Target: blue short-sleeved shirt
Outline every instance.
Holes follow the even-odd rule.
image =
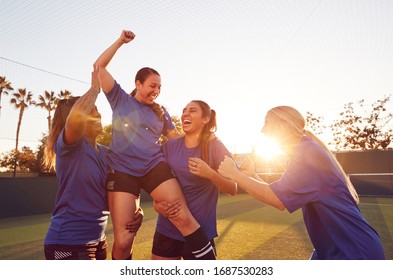
[[[183,191],[188,207],[191,213],[205,231],[209,239],[217,238],[216,212],[219,190],[209,179],[203,178],[190,173],[187,160],[191,157],[201,157],[201,151],[199,146],[194,148],[187,148],[184,143],[184,136],[179,138],[168,140],[163,146],[163,152],[167,161],[177,178]],[[219,165],[226,155],[232,157],[230,153],[219,139],[214,139],[210,145],[209,153],[210,165],[214,170],[218,170]],[[159,214],[156,227],[156,231],[171,238],[184,241],[183,237],[176,227],[166,218]]]
[[[56,164],[58,187],[58,192],[56,197],[55,208],[51,220],[50,226],[45,239],[45,244],[55,244],[78,245],[98,242],[103,240],[105,236],[105,230],[107,223],[109,213],[107,203],[107,198],[105,186],[108,172],[107,156],[108,148],[97,143],[98,152],[84,137],[74,145],[66,145],[63,140],[64,129],[58,139],[54,148],[56,155]]]
[[[356,203],[352,197],[340,172],[338,167],[321,146],[307,137],[303,137],[302,141],[296,149],[284,174],[279,180],[271,184],[271,188],[290,213],[302,207],[303,216],[309,235],[315,249],[312,259],[384,259],[383,248],[379,237],[375,230],[369,225],[362,215]]]
[[[161,161],[165,160],[161,151],[161,147],[158,141],[162,134],[166,135],[175,128],[170,116],[164,107],[164,120],[160,121],[153,111],[150,106],[141,103],[124,91],[116,82],[114,86],[106,96],[113,111],[112,120],[112,141],[110,147],[109,159],[111,168],[135,176],[143,176]]]

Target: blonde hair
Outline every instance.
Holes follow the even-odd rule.
[[[344,178],[349,191],[356,203],[359,203],[359,198],[357,193],[353,185],[341,165],[338,161],[335,156],[321,140],[311,132],[307,130],[305,130],[306,122],[304,118],[299,111],[292,107],[288,106],[279,106],[275,107],[268,111],[267,116],[276,123],[284,123],[288,124],[290,132],[296,136],[302,137],[303,135],[307,136],[320,145],[327,153],[331,159],[335,164],[338,168]]]
[[[45,147],[44,151],[43,164],[47,168],[55,170],[56,166],[56,156],[54,150],[54,146],[61,132],[64,128],[66,123],[67,118],[75,102],[81,97],[77,96],[78,97],[72,97],[68,99],[63,99],[59,101],[53,118],[50,131],[48,136],[46,140]]]

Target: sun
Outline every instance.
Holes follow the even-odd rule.
[[[244,154],[248,154],[255,153],[259,157],[263,159],[268,161],[273,160],[276,156],[284,154],[283,153],[275,141],[263,135],[259,129],[251,124],[247,125],[243,124],[242,130],[236,133],[232,132],[237,130],[229,129],[225,135],[221,129],[220,133],[218,135],[221,140],[226,144],[228,149],[235,155]]]
[[[275,141],[267,137],[262,134],[261,134],[254,140],[256,140],[254,144],[254,148],[256,155],[257,155],[266,160],[271,160],[275,158],[277,156],[283,154],[282,150],[279,147]]]
[[[219,124],[219,130],[217,131],[217,135],[232,154],[237,156],[242,155],[252,154],[265,161],[273,161],[276,157],[284,154],[281,150],[276,142],[263,134],[261,130],[263,123],[247,121],[238,121],[236,122],[223,121],[223,122]],[[254,119],[257,117],[249,117],[249,119]],[[228,121],[229,117],[224,119]]]

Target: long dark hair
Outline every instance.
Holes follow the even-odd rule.
[[[201,100],[194,100],[190,102],[193,102],[198,103],[202,110],[202,117],[208,117],[209,119],[208,123],[206,123],[202,129],[200,137],[200,142],[199,144],[201,148],[201,159],[210,165],[209,151],[210,145],[210,144],[216,137],[214,134],[217,130],[216,114],[215,110],[211,109],[209,105],[205,102]]]
[[[143,67],[145,68],[141,68],[137,73],[135,77],[135,82],[138,81],[143,84],[148,77],[153,74],[160,76],[160,74],[155,69],[148,67]],[[164,111],[162,107],[158,103],[154,102],[153,104],[149,105],[157,116],[161,121],[164,119]],[[137,91],[136,87],[131,93],[131,96],[135,96],[137,92]]]
[[[81,96],[75,96],[77,97],[72,97],[68,99],[63,99],[58,102],[52,122],[50,131],[46,141],[44,153],[43,163],[46,167],[55,169],[55,157],[54,146],[61,132],[64,128],[66,123],[67,118],[72,108],[75,103]]]

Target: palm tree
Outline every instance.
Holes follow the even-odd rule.
[[[10,100],[10,103],[14,105],[15,109],[19,109],[19,115],[16,134],[16,142],[15,151],[18,151],[19,137],[20,129],[24,112],[30,105],[31,105],[36,103],[32,100],[32,94],[33,93],[29,92],[27,94],[26,89],[18,89],[18,92],[13,94],[14,97]],[[15,177],[16,173],[16,159],[15,161],[14,168],[14,172],[13,176]]]
[[[1,114],[1,97],[3,93],[7,95],[9,94],[7,90],[13,90],[13,87],[11,86],[11,82],[7,81],[5,76],[0,76],[0,116]]]
[[[72,93],[70,91],[66,90],[62,91],[59,91],[61,92],[57,95],[57,99],[59,100],[68,99],[72,97]]]
[[[48,112],[48,118],[47,116],[48,124],[48,132],[50,129],[52,117],[51,112],[56,109],[58,101],[58,100],[55,96],[55,94],[52,90],[51,92],[45,91],[45,94],[43,95],[39,95],[38,100],[39,98],[39,102],[35,102],[35,105],[38,107],[46,109]]]

